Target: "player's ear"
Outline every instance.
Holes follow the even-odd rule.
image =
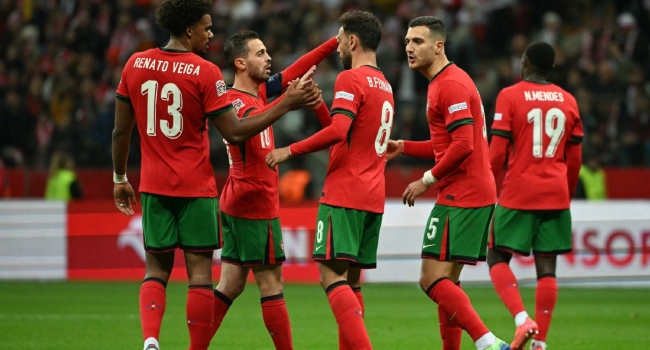
[[[246,63],[244,59],[242,58],[236,58],[234,62],[235,67],[242,70],[246,69]]]
[[[192,26],[189,26],[185,28],[185,33],[186,37],[191,39],[192,38],[193,30]]]

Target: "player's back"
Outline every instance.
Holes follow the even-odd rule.
[[[192,53],[166,50],[156,48],[134,54],[125,65],[116,97],[132,104],[141,141],[142,163],[140,192],[185,197],[213,197],[217,195],[213,169],[209,160],[209,142],[207,132],[207,117],[219,114],[233,107],[226,97],[226,90],[219,69],[213,64]]]
[[[583,135],[577,104],[574,96],[555,85],[523,81],[501,91],[497,103],[492,133],[511,138],[511,143],[506,173],[498,203],[506,207],[517,209],[568,209],[570,204],[565,155],[565,145],[572,139],[578,143]]]
[[[220,207],[225,213],[236,217],[250,219],[271,219],[279,217],[279,181],[277,171],[271,170],[266,164],[266,156],[275,148],[274,141],[273,129],[271,125],[267,129],[237,145],[227,144],[230,169],[229,174],[221,194]],[[266,105],[267,98],[266,91],[266,84],[261,84],[257,96],[244,91],[233,88],[229,89],[229,95],[239,118],[256,118],[250,114],[257,110],[262,110]]]
[[[346,114],[353,119],[347,139],[331,147],[330,156],[325,183],[320,202],[325,204],[379,213],[383,213],[385,200],[385,181],[384,176],[386,152],[392,126],[394,113],[394,102],[392,88],[383,74],[378,68],[370,66],[362,66],[357,68],[344,71],[339,74],[335,88],[335,96],[331,113]]]

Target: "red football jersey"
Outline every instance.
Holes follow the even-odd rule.
[[[458,168],[437,182],[438,196],[436,202],[444,205],[465,208],[474,208],[490,205],[496,203],[496,187],[490,164],[490,158],[484,112],[482,102],[477,89],[470,77],[462,70],[451,62],[432,78],[428,88],[427,101],[427,117],[435,156],[438,163],[442,160],[452,141],[450,133],[459,125],[473,124],[473,138],[474,148],[472,152]]]
[[[375,213],[383,213],[385,201],[385,180],[384,176],[386,152],[394,118],[394,100],[391,86],[378,68],[370,66],[363,66],[341,72],[336,79],[331,114],[344,114],[353,119],[347,139],[331,147],[326,177],[320,202],[329,205],[367,211]]]
[[[130,103],[133,107],[141,142],[142,155],[140,192],[181,197],[215,197],[217,192],[213,168],[209,160],[208,118],[216,117],[233,107],[227,96],[225,84],[221,72],[217,66],[193,53],[167,50],[157,48],[133,54],[127,62],[123,70],[116,97],[121,100]]]
[[[507,169],[499,199],[499,204],[507,208],[532,210],[539,209],[568,209],[570,205],[569,190],[567,184],[567,168],[565,160],[565,146],[568,141],[581,142],[584,134],[576,100],[572,95],[554,84],[543,84],[526,81],[522,81],[501,91],[497,98],[494,121],[491,132],[510,139]]]
[[[275,148],[274,143],[273,128],[270,126],[261,133],[250,138],[244,143],[237,145],[227,144],[230,167],[229,175],[221,194],[220,205],[221,210],[232,216],[249,219],[271,219],[279,217],[279,182],[278,173],[268,168],[265,159],[268,153]],[[234,88],[229,90],[229,96],[240,118],[246,118],[255,110],[265,108],[267,99],[266,84],[261,84],[257,96]]]

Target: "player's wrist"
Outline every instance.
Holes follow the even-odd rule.
[[[430,169],[423,173],[422,181],[423,183],[428,186],[434,185],[438,181],[433,175]]]
[[[405,153],[404,152],[404,140],[400,139],[399,138],[396,142],[398,147],[398,152],[401,154]]]
[[[116,184],[123,184],[128,182],[128,178],[127,178],[126,174],[118,174],[115,172],[113,172],[113,182]]]

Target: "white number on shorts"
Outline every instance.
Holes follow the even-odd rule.
[[[385,101],[382,106],[381,125],[376,136],[375,147],[377,154],[380,156],[384,155],[387,149],[393,122],[393,108],[389,101]]]
[[[160,120],[160,129],[165,136],[171,139],[177,138],[181,135],[183,128],[183,118],[180,112],[182,109],[182,95],[180,90],[174,83],[167,83],[162,88],[160,98],[165,101],[169,101],[171,96],[171,102],[167,108],[168,114],[172,116],[172,124],[170,127],[170,122],[166,120]],[[158,82],[154,80],[149,80],[142,84],[141,89],[142,95],[147,95],[147,135],[156,137],[157,131],[156,121],[157,117],[156,109],[158,93]]]
[[[439,221],[439,219],[437,218],[431,218],[429,224],[427,232],[427,237],[429,240],[433,240],[436,236],[437,232],[437,228],[436,225]]]
[[[543,133],[545,132],[547,136],[551,138],[550,142],[545,153],[545,156],[550,158],[554,157],[561,138],[563,136],[565,129],[566,116],[559,108],[552,108],[547,111],[545,117],[545,123],[543,123],[542,116],[542,112],[541,108],[535,108],[530,110],[527,115],[529,123],[533,123],[533,147],[532,151],[535,158],[542,158],[543,148]]]
[[[318,243],[321,243],[323,238],[323,232],[324,224],[322,220],[319,220],[317,224],[317,232],[316,239]]]

